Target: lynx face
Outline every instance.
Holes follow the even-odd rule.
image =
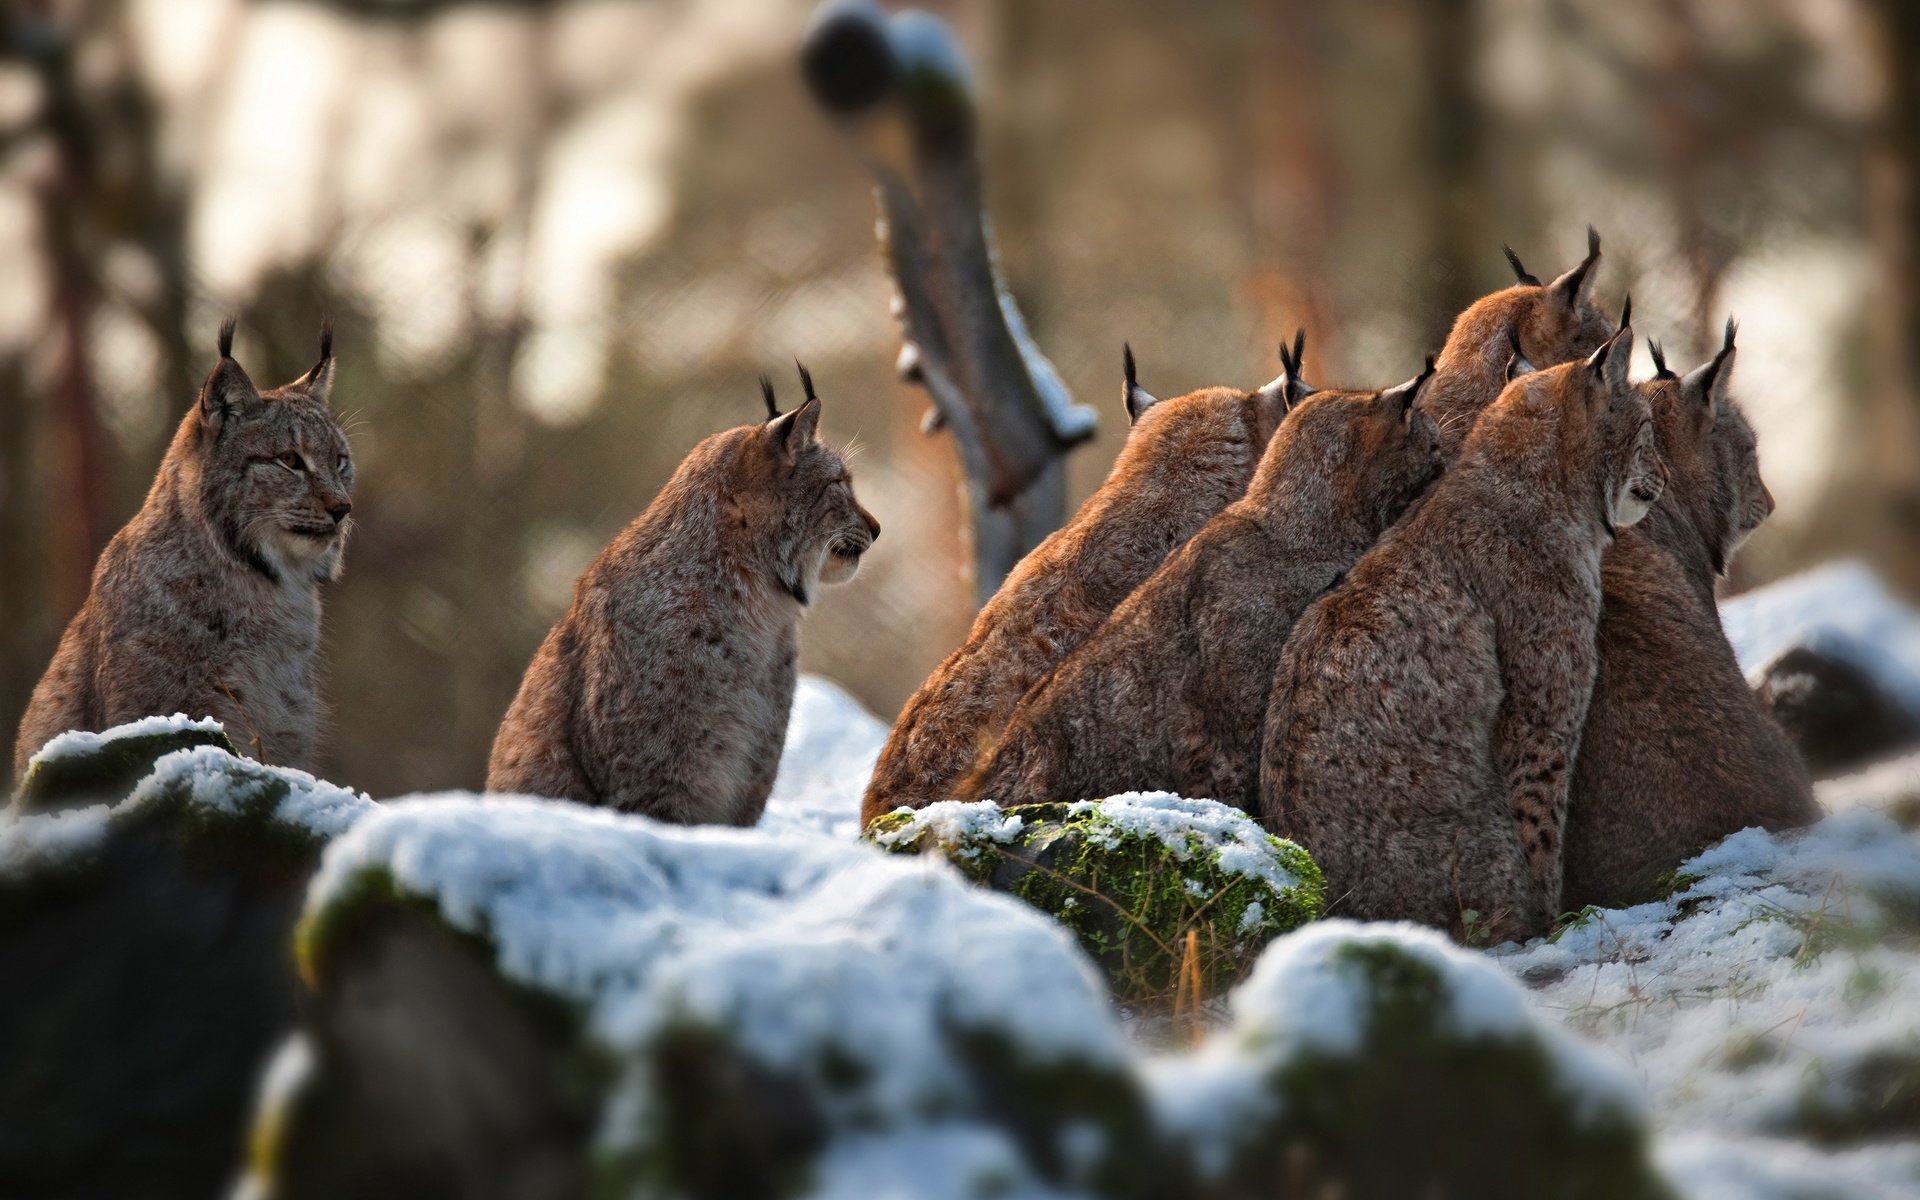
[[[241,557],[272,579],[323,582],[339,576],[349,524],[354,468],[347,440],[326,404],[334,369],[328,341],[324,336],[322,361],[298,381],[263,394],[256,390],[238,363],[225,355],[203,388],[200,404],[199,469],[202,501],[207,515]]]
[[[1581,451],[1590,457],[1590,469],[1597,473],[1607,523],[1616,530],[1638,523],[1665,492],[1667,468],[1659,453],[1651,407],[1645,394],[1626,380],[1633,342],[1632,328],[1624,327],[1582,363],[1558,370],[1563,405],[1569,408],[1563,419],[1577,423],[1584,412],[1588,431]]]
[[[821,402],[810,394],[799,410],[772,418],[755,433],[761,469],[755,474],[766,491],[763,510],[774,516],[775,531],[772,549],[776,572],[783,586],[803,605],[809,603],[819,584],[845,583],[856,574],[862,557],[879,535],[881,526],[855,497],[850,474],[840,453],[816,439]]]
[[[1630,397],[1648,414],[1632,435],[1624,455],[1626,465],[1616,492],[1613,508],[1613,521],[1616,528],[1626,528],[1638,523],[1659,499],[1667,485],[1667,470],[1658,452],[1650,411],[1644,399],[1635,392],[1629,392]]]
[[[1735,354],[1734,327],[1730,319],[1721,349],[1710,361],[1683,377],[1669,370],[1658,347],[1653,348],[1657,375],[1643,386],[1660,417],[1667,454],[1681,483],[1679,494],[1708,543],[1716,573],[1722,573],[1741,542],[1771,515],[1775,503],[1761,476],[1755,431],[1730,395],[1730,381]]]

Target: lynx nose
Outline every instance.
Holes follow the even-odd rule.
[[[877,540],[882,527],[870,513],[862,508],[861,515],[873,540]]]
[[[329,506],[326,510],[336,526],[343,522],[351,512],[352,508],[350,502],[342,501],[334,505]]]

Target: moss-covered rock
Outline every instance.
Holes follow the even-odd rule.
[[[1184,991],[1195,999],[1220,993],[1237,980],[1269,940],[1319,917],[1323,904],[1323,879],[1309,855],[1296,844],[1270,836],[1240,810],[1210,801],[1131,793],[1103,800],[1000,808],[992,802],[946,802],[885,815],[869,825],[865,837],[893,853],[943,855],[972,880],[1019,897],[1065,924],[1108,973],[1123,999],[1150,1004],[1166,1002]]]
[[[370,801],[304,776],[239,759],[212,745],[166,753],[118,804],[0,817],[0,1025],[0,1172],[8,1196],[216,1195],[232,1177],[261,1065],[296,1020],[288,942],[302,896],[325,840],[373,807]]]
[[[191,747],[212,746],[234,755],[235,749],[219,722],[177,716],[148,718],[101,732],[70,732],[57,736],[33,756],[12,803],[14,811],[22,813],[116,801],[127,795],[163,755]]]
[[[1205,1176],[1204,1195],[1218,1199],[1341,1196],[1357,1199],[1415,1196],[1658,1198],[1672,1194],[1651,1164],[1638,1094],[1627,1079],[1527,1010],[1520,989],[1490,965],[1415,927],[1328,922],[1276,942],[1232,1000],[1235,1021],[1192,1057],[1165,1062],[1156,1078],[1164,1118]]]
[[[1119,1198],[1170,1194],[1144,1096],[1097,978],[1061,929],[944,871],[888,859],[852,842],[741,831],[690,830],[566,805],[448,799],[390,807],[333,845],[296,939],[308,995],[303,1040],[310,1068],[262,1111],[251,1183],[260,1197],[537,1194],[749,1198],[805,1195],[848,1167],[847,1147],[859,1143],[866,1166],[924,1141],[992,1148],[995,1154],[946,1165],[1030,1185]]]
[[[1920,1128],[1920,1033],[1910,1033],[1902,1040],[1876,1045],[1840,1064],[1814,1063],[1803,1069],[1801,1092],[1789,1129],[1807,1134],[1823,1143],[1842,1145],[1913,1136]]]

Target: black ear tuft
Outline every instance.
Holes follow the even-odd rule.
[[[1527,286],[1541,286],[1541,281],[1535,276],[1526,270],[1517,254],[1510,245],[1503,243],[1502,250],[1514,272],[1518,283]]]
[[[1737,331],[1736,320],[1730,315],[1725,324],[1721,354],[1723,355],[1734,348]]]
[[[817,399],[814,386],[810,372],[797,358],[795,364],[802,384],[805,402]]]
[[[1661,343],[1650,340],[1648,344],[1651,358],[1655,367],[1655,379],[1672,379],[1678,377],[1668,366],[1664,356],[1664,350]]]
[[[237,316],[229,315],[221,324],[218,335],[218,351],[222,359],[231,359],[233,340],[237,325]]]
[[[1129,395],[1137,385],[1136,363],[1129,342],[1123,342],[1123,367],[1124,389]]]
[[[774,389],[770,379],[763,373],[759,378],[759,382],[765,405],[767,409],[769,422],[776,419],[781,415],[776,402]]]
[[[323,318],[320,333],[320,350],[319,361],[323,364],[332,358],[333,330],[333,324],[330,316]]]
[[[1632,300],[1630,292],[1625,295],[1620,316],[1616,328],[1623,328],[1631,326]]]

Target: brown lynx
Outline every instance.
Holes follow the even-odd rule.
[[[819,585],[850,580],[881,527],[856,500],[844,460],[815,436],[822,406],[803,367],[804,404],[792,413],[778,414],[770,384],[762,380],[769,420],[716,433],[696,446],[650,505],[590,565],[576,585],[573,602],[535,655],[494,742],[486,787],[601,805],[681,823],[753,824],[763,811],[784,741],[795,684],[799,621]]]
[[[1660,451],[1671,473],[1669,488],[1640,525],[1623,532],[1604,560],[1599,669],[1575,771],[1566,834],[1564,908],[1625,905],[1649,898],[1657,876],[1721,838],[1748,826],[1776,829],[1810,823],[1819,812],[1800,758],[1782,731],[1754,700],[1720,625],[1713,587],[1741,540],[1770,515],[1774,503],[1760,476],[1754,433],[1728,393],[1735,351],[1732,322],[1716,357],[1683,378],[1670,371],[1655,348],[1656,377],[1638,386],[1651,403]]]
[[[881,754],[863,804],[863,824],[900,805],[918,807],[948,797],[997,738],[1020,696],[1097,628],[1129,593],[1208,520],[1244,493],[1263,451],[1287,411],[1290,373],[1251,393],[1219,386],[1160,402],[1137,387],[1129,350],[1123,396],[1134,425],[1108,478],[1069,521],[1020,562],[977,618],[968,638],[908,701]]]
[[[320,360],[294,383],[261,394],[231,355],[233,320],[219,330],[219,361],[179,426],[141,510],[113,537],[96,566],[88,599],[68,627],[20,725],[14,763],[19,775],[34,752],[62,730],[100,730],[147,715],[211,715],[224,722],[237,745],[277,764],[310,767],[318,720],[315,679],[322,585],[339,576],[348,529],[353,466],[345,437],[327,406],[334,373],[330,332],[322,330]]]
[[[1246,495],[1207,523],[1116,610],[1112,618],[1021,700],[990,763],[963,793],[1011,804],[1101,797],[1129,790],[1162,790],[1219,800],[1257,812],[1260,752],[1269,687],[1289,630],[1303,608],[1340,578],[1439,472],[1437,428],[1416,401],[1432,374],[1432,358],[1425,373],[1386,392],[1320,391],[1295,404],[1267,449]]]
[[[1615,332],[1615,325],[1590,301],[1600,255],[1599,235],[1589,227],[1587,258],[1546,285],[1526,271],[1510,247],[1505,251],[1518,279],[1515,285],[1481,298],[1458,315],[1438,358],[1435,376],[1422,403],[1439,425],[1443,459],[1454,460],[1479,413],[1497,397],[1505,385],[1508,365],[1515,355],[1546,368],[1589,356]]]
[[[1460,454],[1417,511],[1361,558],[1343,584],[1307,609],[1284,650],[1271,697],[1261,773],[1262,810],[1272,831],[1301,841],[1322,865],[1335,909],[1358,917],[1412,919],[1464,933],[1472,910],[1495,939],[1536,934],[1559,910],[1561,838],[1569,777],[1591,689],[1603,550],[1658,497],[1663,482],[1646,400],[1625,382],[1633,335],[1625,328],[1589,359],[1518,377],[1479,419]]]

